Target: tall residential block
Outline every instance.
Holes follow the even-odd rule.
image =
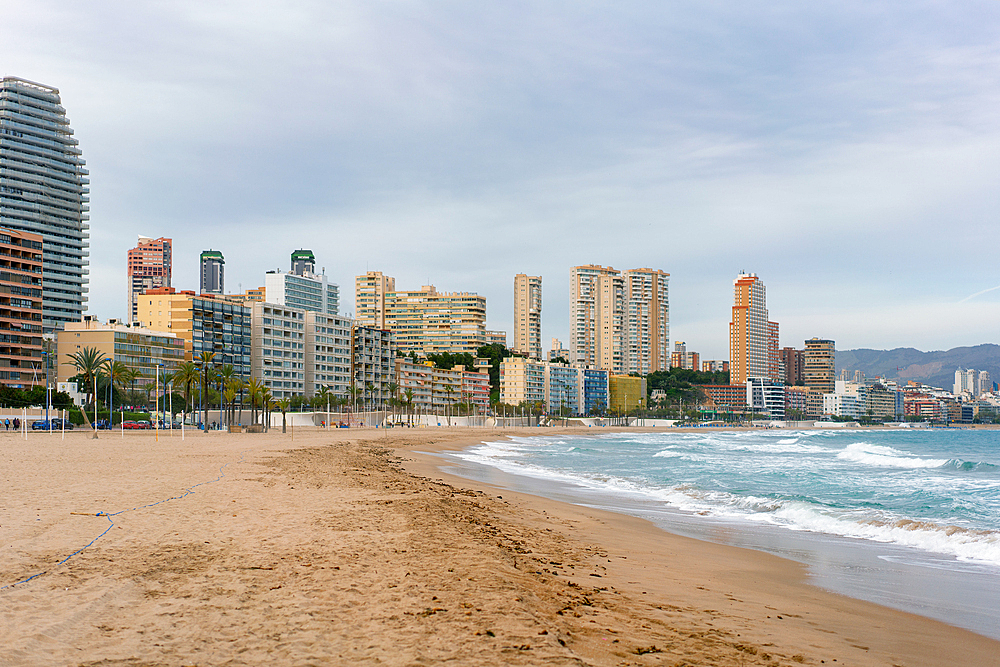
[[[833,393],[835,389],[835,341],[813,338],[805,341],[805,348],[803,354],[803,380],[806,387],[813,393],[820,394]]]
[[[538,276],[529,276],[525,274],[516,274],[514,280],[514,311],[513,334],[513,351],[526,355],[533,359],[542,359],[541,332],[542,290],[542,278]]]
[[[698,352],[687,352],[685,341],[675,341],[674,350],[671,354],[671,367],[697,371],[701,368],[700,355]]]
[[[660,270],[641,268],[620,272],[610,267],[587,265],[570,268],[570,353],[572,362],[607,370],[612,373],[630,373],[647,374],[654,371],[668,370],[670,366],[669,333],[669,301],[668,296],[669,274]]]
[[[225,261],[223,255],[220,251],[208,250],[200,253],[200,293],[207,294],[218,294],[220,295],[224,293],[224,271]]]
[[[648,268],[626,270],[623,275],[625,291],[625,309],[623,321],[623,359],[625,372],[646,375],[652,372],[670,370],[669,327],[669,273]],[[693,368],[697,370],[697,360]]]
[[[9,387],[24,388],[46,384],[46,372],[43,368],[42,323],[43,239],[41,235],[0,228],[0,383]]]
[[[438,292],[434,285],[424,286],[418,290],[397,290],[393,279],[376,272],[369,272],[363,276],[356,276],[356,308],[361,317],[355,324],[372,328],[383,328],[392,332],[395,346],[404,353],[414,352],[422,355],[444,352],[475,354],[478,348],[490,342],[486,328],[486,299],[472,292]]]
[[[395,292],[395,279],[376,271],[369,271],[363,275],[355,276],[355,321],[356,325],[378,328],[385,328],[386,297],[388,293]]]
[[[204,294],[198,295],[189,290],[178,291],[170,287],[150,289],[138,297],[138,309],[137,322],[151,330],[172,333],[183,341],[185,357],[188,361],[196,360],[205,352],[215,352],[213,362],[220,367],[227,364],[232,365],[238,378],[245,380],[251,378],[252,312],[248,305],[221,295]]]
[[[13,77],[4,77],[0,83],[0,228],[42,235],[42,325],[45,333],[51,333],[67,322],[80,322],[87,303],[89,264],[89,179],[83,158],[56,88]]]
[[[743,386],[749,378],[779,379],[778,336],[778,323],[769,322],[764,284],[756,274],[745,274],[741,273],[734,282],[734,301],[730,326],[730,384]]]
[[[305,396],[310,397],[316,396],[324,387],[333,395],[339,397],[348,397],[351,384],[351,339],[352,321],[348,318],[337,315],[326,315],[312,311],[305,311]]]
[[[127,258],[128,292],[127,323],[138,321],[138,298],[146,289],[167,287],[171,287],[172,257],[172,240],[168,238],[154,238],[139,236],[136,247],[128,251]]]
[[[584,265],[570,268],[570,346],[571,362],[619,373],[623,371],[622,330],[625,294],[624,280],[619,271],[612,268],[595,265]]]
[[[295,250],[291,256],[291,271],[287,273],[276,271],[267,272],[265,276],[265,301],[269,303],[318,312],[328,315],[337,315],[339,311],[339,285],[329,283],[325,273],[315,274],[315,259],[311,250]]]
[[[783,379],[786,385],[794,386],[803,384],[803,351],[790,347],[783,347],[780,352],[780,357],[784,371],[784,375]]]
[[[304,396],[306,379],[305,364],[306,337],[305,330],[305,310],[263,302],[252,303],[252,339],[251,368],[252,376],[263,383],[276,399],[291,398],[295,396]]]

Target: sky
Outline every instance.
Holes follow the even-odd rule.
[[[569,268],[584,264],[669,271],[671,336],[707,359],[727,359],[732,282],[741,271],[755,272],[766,285],[769,316],[781,326],[781,345],[799,347],[813,336],[836,340],[838,349],[911,347],[932,350],[999,341],[1000,278],[995,257],[1000,226],[1000,4],[993,2],[593,2],[241,1],[207,0],[6,0],[0,30],[0,72],[58,87],[91,173],[90,313],[102,319],[126,315],[126,253],[140,235],[174,238],[173,287],[198,289],[198,254],[209,248],[225,253],[227,292],[261,286],[266,270],[288,270],[291,251],[308,247],[341,291],[341,312],[352,313],[354,276],[374,269],[395,277],[397,287],[477,292],[487,298],[488,328],[510,331],[514,274],[543,276],[543,348],[553,336],[568,342]]]

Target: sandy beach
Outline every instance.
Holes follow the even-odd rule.
[[[936,621],[829,593],[806,583],[801,566],[766,554],[669,535],[645,521],[497,489],[441,474],[428,450],[462,447],[502,433],[445,428],[382,431],[298,429],[290,434],[162,434],[90,434],[0,433],[3,488],[0,500],[0,665],[337,665],[341,664],[580,665],[1000,665],[1000,643]]]

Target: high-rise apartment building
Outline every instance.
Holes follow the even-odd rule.
[[[0,228],[0,383],[11,387],[28,388],[46,383],[46,372],[42,367],[43,356],[42,345],[42,323],[43,240],[41,235]]]
[[[248,380],[251,376],[252,312],[248,305],[225,296],[205,294],[197,295],[192,291],[178,291],[170,287],[149,289],[138,297],[138,312],[136,321],[152,330],[172,333],[184,342],[185,358],[189,361],[197,360],[205,352],[215,352],[213,363],[219,366],[232,365],[237,377]]]
[[[425,286],[418,290],[405,291],[395,289],[395,280],[378,272],[370,272],[356,278],[356,308],[359,318],[355,325],[391,331],[397,348],[404,353],[415,352],[421,354],[448,352],[456,353],[465,352],[475,354],[478,348],[490,342],[485,326],[486,316],[486,298],[473,293],[463,292],[438,292],[433,285]]]
[[[80,321],[86,308],[89,270],[89,181],[85,163],[61,102],[58,89],[14,77],[4,77],[0,82],[0,172],[2,179],[0,190],[0,226],[13,230],[41,235],[43,240],[42,265],[42,325],[45,333],[51,333],[66,323]]]
[[[824,340],[815,337],[805,341],[805,349],[803,355],[803,380],[806,387],[813,393],[823,394],[834,393],[836,380],[835,373],[835,342],[831,340]]]
[[[286,273],[279,271],[268,272],[265,276],[265,301],[269,303],[318,312],[328,315],[337,315],[339,311],[339,285],[329,283],[325,273],[315,274],[315,260],[311,250],[298,250],[292,253],[291,260],[292,272]]]
[[[652,372],[670,370],[669,327],[669,274],[661,270],[640,268],[625,271],[623,275],[625,290],[625,310],[623,322],[623,359],[626,373],[637,373],[644,376]],[[697,370],[698,364],[695,360],[693,368]]]
[[[324,387],[336,397],[348,397],[351,382],[351,341],[352,321],[348,318],[337,315],[326,315],[312,311],[305,311],[305,395],[312,398]]]
[[[688,352],[686,349],[686,343],[682,341],[675,341],[674,350],[671,354],[671,367],[697,371],[701,368],[700,355],[698,352]]]
[[[669,303],[668,294],[669,274],[659,270],[643,268],[620,272],[610,267],[587,265],[570,268],[570,361],[607,370],[612,373],[636,373],[641,374],[670,369],[669,335]]]
[[[780,358],[784,371],[784,377],[782,378],[786,385],[794,386],[803,384],[803,351],[790,347],[783,347],[780,352]]]
[[[386,295],[395,291],[395,279],[376,271],[369,271],[365,274],[357,276],[355,280],[355,321],[357,325],[378,328],[385,328]]]
[[[225,261],[223,255],[220,251],[209,250],[201,252],[200,259],[200,293],[205,294],[216,294],[220,295],[224,293],[224,271]]]
[[[624,368],[622,340],[625,289],[624,280],[619,271],[612,268],[595,265],[574,266],[570,270],[570,344],[571,362],[607,370],[613,373],[621,373]]]
[[[769,320],[766,305],[766,294],[764,284],[756,274],[740,274],[734,282],[734,302],[730,327],[730,384],[743,386],[749,378],[779,379],[778,338],[778,324]]]
[[[305,310],[277,305],[265,302],[252,303],[252,338],[251,371],[254,378],[260,380],[276,399],[288,398],[305,395],[305,384],[306,380],[305,361],[306,351]]]
[[[524,354],[533,359],[542,359],[541,334],[542,288],[542,278],[538,276],[529,276],[525,274],[517,274],[514,279],[514,311],[513,334],[513,351]]]
[[[128,291],[128,323],[138,321],[138,298],[146,289],[167,287],[171,287],[172,255],[172,240],[168,238],[154,238],[139,236],[136,247],[127,252]]]

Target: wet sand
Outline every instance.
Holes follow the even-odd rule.
[[[445,428],[381,431],[297,429],[295,433],[162,435],[156,443],[153,433],[104,434],[96,441],[82,434],[0,434],[0,607],[0,665],[321,665],[325,664],[616,665],[991,665],[1000,663],[1000,643],[932,620],[827,593],[806,583],[799,565],[766,554],[669,535],[642,520],[499,490],[439,473],[435,459],[417,452],[460,447],[500,433]],[[60,565],[60,561],[104,533],[93,544]]]

